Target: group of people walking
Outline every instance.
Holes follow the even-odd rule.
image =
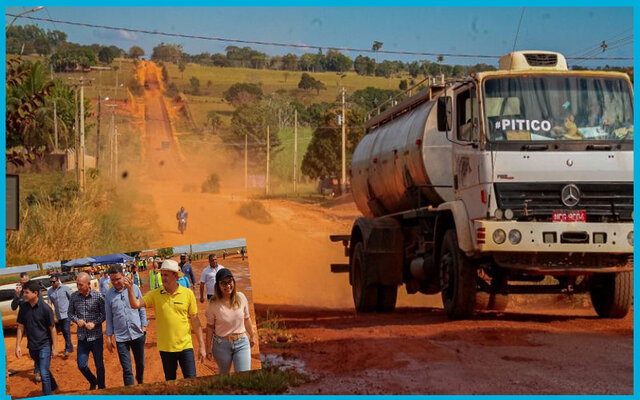
[[[231,271],[218,264],[216,254],[209,254],[209,264],[202,272],[200,282],[200,302],[204,304],[206,291],[207,300],[206,319],[206,338],[197,313],[196,288],[193,270],[184,253],[180,261],[153,259],[153,269],[149,270],[150,290],[143,295],[141,290],[142,282],[136,271],[126,271],[121,264],[111,265],[107,272],[108,286],[101,281],[100,292],[91,288],[89,275],[84,271],[77,275],[77,291],[72,293],[67,285],[62,285],[57,274],[50,277],[52,285],[48,292],[48,304],[42,301],[38,285],[31,281],[24,284],[20,293],[16,292],[16,300],[19,304],[18,329],[15,353],[17,358],[21,356],[20,343],[25,333],[30,356],[34,361],[34,368],[41,378],[43,395],[57,391],[57,383],[50,371],[51,358],[58,355],[55,319],[57,319],[65,341],[64,358],[74,352],[70,330],[71,322],[77,326],[77,367],[89,383],[89,389],[105,388],[105,370],[103,358],[104,338],[109,352],[117,351],[122,370],[124,385],[144,382],[146,331],[149,323],[146,312],[148,308],[154,308],[157,344],[166,381],[176,379],[178,365],[184,378],[196,377],[196,357],[200,362],[215,359],[219,373],[229,373],[232,363],[236,372],[251,369],[251,348],[256,343],[246,295],[237,291],[235,279]],[[89,354],[94,355],[95,375],[88,366]],[[192,330],[195,334],[198,345],[196,352],[192,340]],[[131,354],[135,365],[135,373],[132,365]]]

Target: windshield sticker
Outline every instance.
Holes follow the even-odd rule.
[[[539,131],[551,131],[552,125],[550,121],[545,120],[539,121],[541,120],[515,119],[503,119],[496,122],[495,127],[496,129],[505,131],[510,130],[516,130]]]

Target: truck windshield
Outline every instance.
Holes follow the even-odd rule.
[[[484,107],[487,130],[487,139],[494,142],[509,141],[547,141],[551,140],[576,141],[606,140],[610,141],[633,140],[633,111],[632,98],[628,83],[622,79],[597,77],[564,77],[523,77],[486,79],[484,86]]]

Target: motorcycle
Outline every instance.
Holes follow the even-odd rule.
[[[186,229],[186,227],[187,223],[186,218],[180,218],[178,224],[178,229],[182,235],[183,234]]]

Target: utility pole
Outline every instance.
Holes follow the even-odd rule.
[[[345,195],[346,191],[346,118],[345,95],[345,90],[342,86],[342,115],[341,119],[342,131],[342,169],[341,190],[341,194]]]
[[[99,169],[101,142],[101,103],[102,99],[101,90],[102,84],[101,86],[102,70],[111,70],[111,67],[103,67],[95,66],[90,68],[93,70],[99,70],[98,95],[98,112],[97,116],[96,147],[96,169]]]
[[[244,179],[245,193],[248,189],[248,137],[246,133],[245,134],[245,139],[244,160]]]
[[[269,192],[269,179],[270,159],[270,138],[269,125],[267,125],[267,150],[266,171],[266,186],[265,184],[266,189],[266,193],[268,196]]]
[[[85,133],[84,98],[84,81],[81,77],[80,84],[80,142],[81,164],[80,185],[80,189],[84,190],[86,182],[86,174],[85,157],[86,153],[85,140]]]
[[[293,166],[293,189],[294,193],[297,193],[297,160],[298,142],[297,144],[298,138],[298,134],[297,127],[298,129],[297,116],[297,108],[294,111],[294,143]]]
[[[57,150],[58,148],[58,138],[57,119],[57,104],[55,100],[54,101],[53,107],[54,125],[54,149]]]
[[[74,91],[74,139],[75,161],[76,183],[79,187],[80,184],[79,159],[79,126],[78,103],[78,92],[76,87]]]
[[[84,100],[84,86],[88,83],[90,85],[91,81],[83,77],[79,78],[79,83],[69,84],[75,88],[75,112],[76,116],[75,121],[75,125],[76,161],[76,180],[81,190],[84,190],[86,182],[86,171],[85,158],[86,154],[85,139],[85,123]],[[80,97],[78,100],[78,87],[80,90]]]
[[[55,98],[54,97],[53,105],[53,109],[54,129],[54,150],[58,150],[58,139],[57,118],[57,102]],[[53,82],[54,77],[53,72],[53,65],[51,65],[50,68],[51,81]]]
[[[111,110],[110,133],[109,136],[109,176],[114,180],[116,180],[117,166],[118,161],[117,148],[117,128],[115,122],[115,107],[117,107],[117,104],[106,104]]]

